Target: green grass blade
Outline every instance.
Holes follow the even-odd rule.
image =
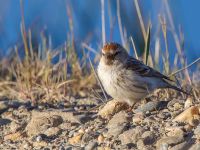
[[[149,24],[148,29],[147,38],[145,46],[145,63],[147,66],[148,59],[150,48],[150,26]]]

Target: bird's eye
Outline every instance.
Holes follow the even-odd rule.
[[[114,55],[115,56],[117,56],[120,52],[121,51],[117,51]]]
[[[106,56],[104,55],[106,54],[102,53],[103,56]]]

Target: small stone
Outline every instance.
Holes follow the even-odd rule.
[[[20,132],[15,132],[17,133],[12,133],[4,136],[4,140],[8,140],[15,141],[20,140],[22,137],[22,133]]]
[[[41,142],[43,139],[44,138],[40,135],[39,134],[36,138],[37,143],[38,142]]]
[[[167,105],[168,102],[166,101],[153,101],[149,102],[141,106],[137,109],[136,108],[135,113],[141,112],[142,113],[151,112],[151,111],[164,109]]]
[[[95,131],[91,131],[86,133],[82,136],[82,143],[86,144],[93,140],[94,139],[96,139],[97,138],[99,134]]]
[[[189,96],[185,102],[184,107],[184,108],[188,108],[192,106],[193,102],[192,104],[193,99],[190,97]]]
[[[111,137],[111,136],[115,137],[122,133],[124,130],[127,124],[127,113],[126,115],[125,111],[122,111],[114,115],[112,119],[108,122],[107,129],[108,127],[107,137]]]
[[[9,128],[10,126],[10,132],[12,132],[13,133],[18,131],[18,129],[19,131],[22,126],[18,123],[17,123],[14,121],[13,121],[11,122]]]
[[[103,143],[105,138],[104,137],[101,133],[98,137],[98,143]]]
[[[108,102],[98,113],[98,115],[102,117],[103,118],[107,119],[114,114],[122,110],[124,110],[128,108],[128,105],[125,103],[120,102],[116,100],[112,100]]]
[[[197,144],[192,145],[189,150],[200,150],[200,143],[195,143]]]
[[[199,116],[199,107],[195,106],[193,106],[187,109],[176,117],[173,121],[182,122],[188,123],[192,126],[195,126],[196,125],[194,121],[195,121],[194,119],[195,117],[198,118],[197,116]]]
[[[142,136],[144,145],[151,145],[155,142],[156,138],[154,132],[150,131],[146,131],[142,134],[141,138]]]
[[[47,142],[43,141],[39,141],[41,142],[33,142],[33,147],[37,148],[41,148],[40,149],[47,146],[48,145]]]
[[[53,127],[49,128],[43,133],[49,137],[54,137],[61,133],[61,129],[57,127]]]
[[[97,149],[95,148],[99,145],[97,144],[99,143],[92,141],[90,142],[89,142],[87,146],[86,145],[85,150],[92,150]]]
[[[188,141],[186,143],[186,141],[176,145],[169,149],[172,150],[188,150],[191,146],[193,143],[190,141],[192,140]]]
[[[143,141],[141,140],[142,139],[138,140],[137,144],[137,148],[141,150],[143,150],[145,146]]]
[[[6,125],[10,123],[11,121],[12,120],[0,118],[0,126]]]
[[[136,124],[140,124],[143,120],[144,119],[144,115],[142,113],[138,113],[134,115],[132,119],[133,123]]]
[[[4,102],[6,101],[1,101],[3,102],[0,102],[0,114],[6,111],[9,107],[8,108],[8,103]]]
[[[161,148],[168,146],[166,147],[170,146],[173,146],[178,144],[184,141],[184,137],[182,136],[173,136],[171,137],[164,137],[157,141],[156,145],[157,149],[163,149]]]
[[[182,107],[183,106],[179,103],[175,103],[173,106],[175,111],[178,110],[180,110]]]
[[[31,120],[26,127],[26,131],[28,135],[29,136],[33,136],[39,134],[43,134],[47,129],[52,127],[56,127],[62,123],[63,121],[62,117],[57,115],[49,115],[49,116],[45,114],[45,116],[43,113],[39,114],[37,115],[39,116],[33,116]]]
[[[84,133],[79,133],[79,134],[69,139],[68,142],[73,145],[77,144],[78,142],[79,144],[82,138],[83,134]]]
[[[197,139],[200,139],[200,125],[198,125],[194,131],[194,135],[195,134]]]
[[[137,141],[141,136],[144,131],[144,129],[138,126],[138,127],[131,129],[128,130],[119,135],[119,140],[121,141],[122,145],[126,145],[130,143],[132,143],[136,144]]]
[[[178,135],[183,136],[184,135],[184,131],[183,131],[182,127],[170,126],[171,127],[166,127],[165,130],[168,131],[167,135],[170,136],[174,136]]]

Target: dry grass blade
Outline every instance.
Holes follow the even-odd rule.
[[[107,102],[108,99],[102,85],[100,79],[99,79],[97,74],[92,63],[90,58],[89,57],[89,62],[92,69],[95,75],[95,77],[97,80],[99,84],[104,96]],[[101,101],[105,103],[103,100]]]
[[[104,0],[101,0],[101,12],[102,26],[102,41],[104,46],[106,41],[105,28],[105,10],[104,12],[105,9]]]
[[[147,35],[146,32],[143,19],[142,18],[141,12],[140,9],[138,2],[138,0],[134,0],[134,2],[136,9],[139,20],[141,28],[143,35],[144,40],[146,40]]]
[[[187,69],[199,61],[200,61],[200,57],[198,58],[194,61],[185,67],[174,72],[169,75],[170,76],[172,76],[186,69]]]
[[[123,47],[124,45],[125,47],[125,41],[123,31],[121,19],[120,12],[120,2],[121,1],[117,0],[117,15],[119,27],[120,35]]]
[[[139,61],[139,59],[135,45],[135,44],[132,37],[130,37],[133,48],[136,59],[138,59]]]

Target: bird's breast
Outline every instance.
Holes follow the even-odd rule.
[[[100,79],[101,83],[102,83],[105,90],[108,94],[114,98],[116,98],[117,94],[118,94],[117,91],[116,80],[117,82],[117,73],[115,69],[114,71],[114,68],[105,65],[100,63],[98,67],[98,75]]]

